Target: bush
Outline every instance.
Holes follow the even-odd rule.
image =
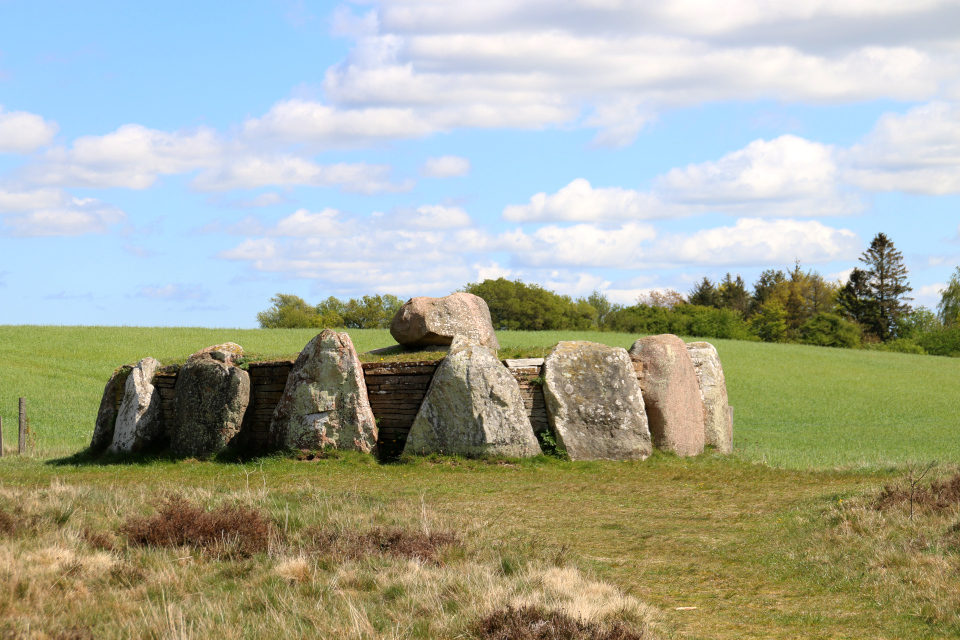
[[[857,324],[838,315],[829,313],[818,313],[806,321],[800,328],[800,341],[805,344],[834,347],[851,348],[859,348],[861,341],[861,329]]]
[[[932,355],[960,357],[960,325],[953,325],[952,327],[928,332],[918,335],[915,342],[924,349],[927,353]]]
[[[921,355],[927,354],[926,350],[919,344],[915,340],[906,338],[897,338],[884,342],[863,344],[863,348],[869,350],[889,352],[905,353]]]
[[[494,330],[585,330],[593,327],[597,324],[598,311],[584,299],[574,300],[569,296],[560,295],[534,284],[529,285],[519,281],[512,281],[500,278],[496,280],[486,280],[480,283],[467,284],[462,291],[476,295],[484,299],[490,310]]]

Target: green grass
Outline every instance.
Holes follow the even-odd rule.
[[[735,407],[735,454],[745,460],[789,468],[884,467],[914,460],[960,461],[960,411],[957,404],[960,393],[960,359],[791,345],[714,340],[724,364],[731,405]],[[197,349],[223,341],[236,341],[257,358],[292,357],[317,333],[313,330],[256,330],[173,328],[0,326],[0,415],[3,419],[5,447],[15,446],[17,397],[26,396],[33,433],[41,454],[68,453],[88,444],[103,387],[114,367],[150,355],[165,363],[180,361]],[[639,335],[593,332],[500,332],[501,356],[537,355],[561,339],[591,340],[628,348]],[[389,332],[382,330],[350,330],[351,336],[359,352],[393,345]]]

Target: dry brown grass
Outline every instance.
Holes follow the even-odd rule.
[[[544,612],[561,611],[584,624],[621,625],[647,637],[658,619],[657,612],[612,586],[592,578],[572,566],[557,566],[554,552],[469,518],[437,515],[422,499],[378,500],[351,492],[332,493],[317,489],[224,491],[185,487],[179,497],[157,499],[150,485],[136,484],[125,487],[66,484],[56,480],[48,486],[18,488],[0,484],[0,511],[28,528],[13,536],[0,536],[0,637],[27,640],[142,638],[268,638],[311,637],[377,639],[472,637],[478,621],[503,608],[537,607]],[[503,557],[509,550],[514,560],[506,572]]]
[[[956,473],[951,477],[944,480],[931,482],[925,486],[921,485],[911,488],[909,482],[892,485],[886,485],[876,500],[876,509],[887,510],[912,504],[916,508],[928,510],[938,513],[942,513],[960,508],[960,473]]]
[[[311,541],[316,552],[332,556],[338,560],[350,559],[355,560],[373,555],[390,555],[400,558],[410,559],[439,564],[444,553],[454,547],[462,547],[462,541],[452,532],[431,532],[411,531],[395,528],[386,528],[378,527],[365,531],[322,529],[311,529],[306,532],[305,537]]]

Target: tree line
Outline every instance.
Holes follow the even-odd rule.
[[[502,278],[467,284],[460,290],[477,295],[487,301],[495,330],[592,330],[647,334],[671,333],[686,336],[810,344],[824,346],[873,349],[960,356],[960,266],[952,276],[935,311],[910,305],[908,274],[901,254],[883,232],[875,237],[844,285],[827,279],[814,270],[804,270],[799,261],[789,270],[766,269],[750,287],[740,275],[727,274],[716,284],[704,276],[686,295],[672,290],[649,292],[632,305],[613,304],[600,291],[575,299],[532,284]],[[341,300],[333,296],[314,306],[290,294],[279,294],[271,299],[273,307],[256,315],[262,328],[306,327],[387,328],[404,300],[389,294]]]

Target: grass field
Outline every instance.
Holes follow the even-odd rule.
[[[27,396],[38,455],[0,458],[0,638],[78,640],[109,638],[491,638],[480,624],[505,606],[536,605],[544,611],[564,612],[603,628],[622,621],[635,637],[737,640],[759,638],[955,638],[960,630],[960,476],[950,497],[918,503],[912,516],[903,499],[880,508],[884,485],[908,486],[909,461],[941,461],[916,488],[932,496],[929,480],[949,478],[960,466],[959,359],[717,340],[736,417],[734,455],[682,459],[658,453],[641,463],[566,462],[544,458],[516,462],[445,459],[382,465],[357,454],[305,463],[278,456],[244,464],[149,459],[107,464],[70,456],[87,445],[104,382],[116,365],[150,355],[171,363],[204,346],[232,339],[259,356],[292,356],[314,335],[314,331],[34,327],[0,327],[0,407],[7,446],[14,444],[16,397]],[[192,537],[147,544],[127,532],[159,529],[155,522],[136,528],[137,518],[156,518],[164,496],[179,495],[196,508],[236,515],[247,528],[212,540]],[[628,348],[637,335],[499,333],[503,351],[544,349],[560,339],[588,339]],[[359,351],[388,346],[392,341],[384,331],[350,331]],[[184,511],[178,525],[196,530],[201,511]],[[265,526],[257,544],[247,542],[251,523]]]
[[[714,340],[724,364],[731,404],[735,407],[735,447],[739,458],[787,468],[882,467],[912,461],[960,462],[960,404],[957,400],[960,383],[960,359],[801,346]],[[88,444],[103,386],[115,366],[150,355],[166,363],[178,361],[202,347],[229,340],[239,343],[250,353],[262,357],[295,355],[316,333],[312,330],[253,330],[113,327],[36,327],[0,326],[0,414],[4,422],[4,443],[13,446],[18,396],[27,397],[32,430],[41,453],[60,454],[78,450]],[[586,332],[499,332],[502,351],[548,347],[563,339],[591,340],[628,348],[639,335]],[[387,330],[351,330],[350,334],[359,352],[394,344]]]

